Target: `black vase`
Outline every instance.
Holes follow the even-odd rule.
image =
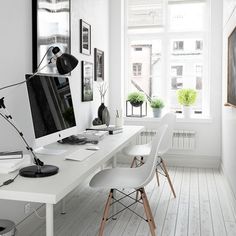
[[[104,103],[101,103],[101,104],[98,109],[98,117],[102,122],[103,109],[104,111],[105,107]]]

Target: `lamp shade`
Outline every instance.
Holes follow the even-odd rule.
[[[65,53],[62,53],[58,47],[54,47],[52,50],[53,53],[56,57],[56,64],[58,72],[63,75],[66,74],[70,73],[77,65],[78,64],[78,60],[73,56],[69,54]]]

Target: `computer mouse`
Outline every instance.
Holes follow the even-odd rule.
[[[98,146],[92,145],[87,147],[86,146],[86,150],[92,150],[96,151],[100,149]]]

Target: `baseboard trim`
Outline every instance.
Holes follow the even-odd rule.
[[[207,168],[219,168],[220,166],[220,157],[212,156],[197,155],[185,154],[168,154],[164,156],[165,161],[169,166],[184,167]],[[123,156],[121,152],[120,155],[118,157],[118,162],[122,164],[127,164],[132,162],[132,157]]]

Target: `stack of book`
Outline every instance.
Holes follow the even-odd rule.
[[[93,126],[89,128],[87,128],[87,130],[91,130],[104,131],[109,131],[107,132],[111,135],[123,132],[123,128],[121,127],[112,126],[108,126],[108,127],[104,125],[99,125],[97,126]]]
[[[26,166],[30,164],[31,164],[31,159],[30,155],[23,155],[23,153],[21,152],[0,152],[0,174],[6,174],[14,171],[18,169]]]

